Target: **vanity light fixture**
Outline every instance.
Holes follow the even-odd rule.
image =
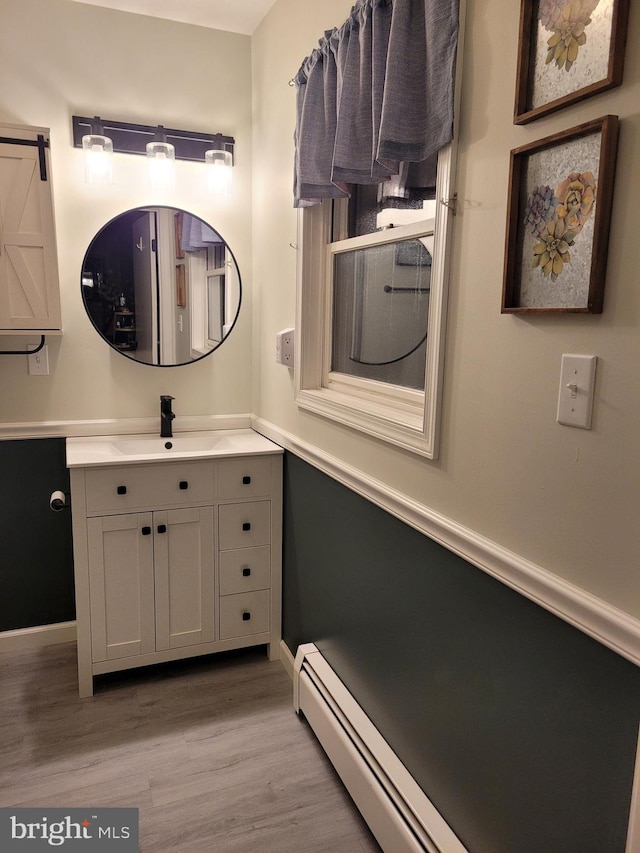
[[[162,126],[158,126],[154,141],[147,143],[146,148],[146,154],[151,184],[155,189],[171,189],[174,185],[174,174],[175,146],[168,142]]]
[[[223,149],[210,149],[205,152],[205,160],[207,171],[207,181],[209,190],[214,194],[218,196],[225,196],[229,195],[231,184],[233,160],[231,152]]]
[[[90,183],[112,183],[112,177],[113,141],[106,135],[98,117],[93,120],[89,123],[88,132],[81,137],[81,144],[84,153],[85,173],[85,182]]]
[[[72,116],[73,146],[98,154],[102,152],[146,155],[155,171],[169,171],[176,159],[206,163],[210,173],[215,169],[215,179],[208,182],[213,192],[228,194],[235,141],[233,137],[220,134],[210,134],[166,128],[160,125],[145,125],[105,119]],[[111,169],[109,165],[108,174],[111,180]]]

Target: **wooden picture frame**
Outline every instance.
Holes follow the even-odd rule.
[[[553,0],[521,0],[517,74],[514,113],[514,123],[522,125],[621,84],[622,80],[630,0],[566,0],[566,4]]]
[[[184,215],[183,211],[177,211],[174,215],[174,228],[175,250],[175,255],[176,259],[180,260],[185,258],[185,252],[182,247],[183,226],[184,222]]]
[[[502,301],[502,313],[534,314],[547,313],[601,313],[602,309],[618,137],[618,117],[608,115],[512,150],[510,156],[510,173]]]
[[[176,306],[180,308],[186,308],[186,287],[185,268],[184,264],[177,264],[175,270],[176,268]]]

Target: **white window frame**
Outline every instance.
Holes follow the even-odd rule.
[[[455,143],[440,151],[438,160],[435,219],[406,226],[400,226],[385,234],[384,242],[392,242],[427,233],[433,228],[434,242],[426,352],[425,391],[414,391],[385,383],[330,372],[332,320],[332,203],[328,202],[301,209],[298,221],[298,247],[297,326],[295,365],[295,399],[299,407],[431,459],[438,459],[451,239],[451,223],[455,210],[455,194],[453,190]]]
[[[232,267],[232,262],[226,259],[226,246],[224,265],[220,267],[209,266],[211,249],[205,248],[189,253],[188,268],[190,287],[191,309],[191,353],[194,358],[206,355],[219,346],[227,333],[228,327],[226,317],[222,317],[222,340],[213,339],[209,338],[209,310],[208,301],[210,280],[219,276],[225,276],[225,287],[229,286],[226,277]],[[225,295],[225,310],[227,310],[227,300]]]
[[[191,358],[198,358],[209,353],[210,349],[207,345],[207,286],[206,282],[207,270],[206,254],[202,250],[198,252],[189,252],[187,265],[190,312],[191,336]]]

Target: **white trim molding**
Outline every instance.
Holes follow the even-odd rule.
[[[133,418],[122,418],[74,421],[44,421],[0,424],[0,440],[32,438],[79,437],[106,435],[141,434],[159,432],[159,408],[157,417]],[[179,424],[174,422],[174,432],[213,430],[248,429],[251,425],[251,415],[247,413],[229,415],[195,416],[179,417]]]
[[[468,853],[464,846],[373,723],[314,644],[298,646],[293,679],[294,709],[305,717],[350,794],[355,804],[383,850],[395,853]]]
[[[444,200],[454,198],[453,184],[456,165],[456,145],[452,144],[439,151],[437,177],[435,215],[420,222],[402,225],[384,232],[333,242],[332,226],[334,206],[328,202],[300,210],[298,221],[298,254],[295,359],[294,379],[296,403],[299,407],[431,459],[438,458],[440,415],[443,383],[448,287],[454,211]],[[410,404],[399,392],[408,390],[381,382],[345,376],[332,371],[330,354],[333,331],[332,274],[334,253],[413,238],[431,235],[435,244],[429,249],[433,259],[430,283],[424,388],[418,393],[414,391]]]
[[[640,621],[594,595],[447,517],[377,480],[263,419],[253,417],[251,427],[336,480],[490,575],[635,664],[640,666]]]
[[[634,777],[627,838],[626,842],[625,853],[640,853],[640,735],[638,736]]]
[[[280,661],[292,681],[294,676],[294,658],[293,654],[284,640],[281,640],[280,645]]]
[[[76,641],[76,621],[70,621],[54,624],[6,631],[0,633],[0,653],[42,647],[51,645]]]

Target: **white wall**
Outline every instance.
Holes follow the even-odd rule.
[[[296,409],[291,372],[273,362],[275,331],[295,324],[295,265],[296,219],[291,193],[295,92],[287,84],[327,28],[341,24],[350,11],[351,0],[278,0],[253,38],[254,160],[254,275],[262,327],[254,362],[259,416],[280,428],[367,473],[420,503],[485,536],[635,616],[640,616],[640,585],[637,580],[640,539],[638,519],[640,475],[640,289],[638,285],[640,250],[635,202],[640,196],[640,9],[632,3],[623,86],[521,128],[512,124],[520,3],[501,0],[468,0],[460,119],[459,212],[455,219],[440,460],[426,461]],[[510,149],[610,112],[622,121],[603,315],[542,316],[527,319],[500,314],[509,155]],[[599,358],[593,429],[587,432],[555,423],[561,354],[566,352],[596,354]]]
[[[26,357],[0,357],[1,424],[159,416],[159,394],[173,394],[178,428],[181,416],[251,412],[251,226],[247,211],[251,182],[251,89],[249,37],[61,0],[3,0],[0,10],[0,121],[50,127],[52,164],[64,335],[47,339],[51,369],[49,377],[28,377]],[[80,270],[85,250],[95,233],[112,217],[129,208],[148,203],[166,203],[185,208],[210,222],[228,242],[238,261],[246,293],[242,314],[234,332],[213,357],[186,368],[154,368],[138,364],[113,351],[98,337],[85,314],[80,293]],[[84,184],[81,151],[72,147],[71,118],[74,113],[189,130],[227,134],[237,138],[234,198],[213,202],[202,185],[202,169],[197,164],[177,162],[176,191],[160,197],[148,188],[144,158],[115,154],[116,184],[104,188]],[[0,338],[1,349],[22,347],[24,338]]]

